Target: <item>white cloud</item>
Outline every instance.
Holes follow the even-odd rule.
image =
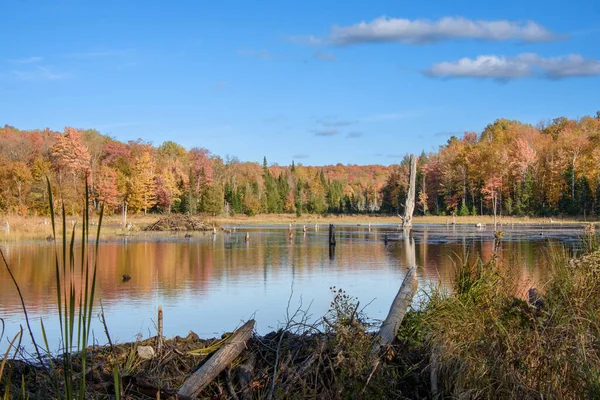
[[[313,46],[317,46],[323,43],[323,40],[312,35],[293,35],[288,37],[288,39],[292,42],[296,44]]]
[[[363,136],[364,134],[363,132],[357,131],[352,131],[354,132],[350,132],[345,136],[348,138],[358,138]]]
[[[445,17],[435,21],[424,19],[412,20],[382,16],[369,22],[363,21],[357,24],[343,27],[334,26],[328,40],[332,44],[341,46],[361,43],[398,42],[417,45],[442,41],[462,39],[474,39],[496,41],[516,40],[523,42],[546,42],[559,39],[563,36],[552,33],[546,28],[534,21],[519,21],[497,20],[493,21],[481,20],[471,20],[461,17]]]
[[[426,75],[438,77],[452,77],[456,78],[463,77],[493,78],[500,79],[512,79],[531,75],[531,66],[519,58],[510,58],[482,55],[475,59],[463,58],[454,62],[444,62],[433,65],[431,69],[425,71]]]
[[[29,57],[20,59],[15,59],[9,60],[11,63],[16,64],[28,64],[37,63],[43,61],[43,59],[42,57],[34,56],[33,57]]]
[[[568,77],[580,77],[600,75],[600,61],[592,59],[586,59],[577,54],[571,54],[563,57],[547,58],[546,59],[537,57],[537,62],[540,68],[544,69],[544,74],[549,78],[558,79]]]
[[[600,75],[600,61],[584,58],[580,55],[572,54],[565,56],[545,58],[533,53],[525,53],[512,57],[508,57],[492,55],[480,55],[474,59],[464,58],[457,61],[437,63],[423,73],[428,76],[446,78],[488,78],[500,80],[509,80],[532,76],[556,79],[571,77],[579,77]]]
[[[316,130],[310,131],[316,136],[333,136],[339,134],[339,130],[335,129],[326,129],[322,130]]]
[[[326,127],[340,127],[352,125],[358,122],[356,121],[347,120],[327,119],[318,119],[317,123]]]
[[[366,122],[376,122],[392,120],[398,120],[410,117],[414,115],[414,112],[393,112],[391,113],[385,113],[377,114],[365,117],[365,118],[361,119]]]
[[[266,59],[272,59],[273,55],[268,51],[263,49],[263,50],[244,49],[240,49],[237,51],[238,55],[257,58]]]
[[[22,70],[13,70],[12,75],[19,79],[24,80],[34,81],[45,80],[57,80],[65,78],[68,75],[65,73],[60,73],[53,71],[46,67],[40,66],[34,69]]]
[[[279,114],[275,114],[277,115],[272,115],[267,117],[262,120],[263,123],[268,123],[268,124],[272,123],[279,122],[286,120],[286,116]]]
[[[314,58],[318,59],[322,61],[334,62],[338,60],[335,54],[326,52],[318,51],[314,53]]]
[[[135,56],[135,51],[132,49],[105,49],[101,50],[96,50],[68,53],[63,56],[70,58],[100,58],[123,57]]]

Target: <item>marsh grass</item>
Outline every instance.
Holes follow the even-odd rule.
[[[500,264],[496,258],[487,263],[479,261],[474,263],[458,262],[454,282],[454,291],[448,294],[438,291],[431,292],[429,300],[420,310],[409,313],[400,334],[400,340],[410,341],[412,349],[420,347],[424,357],[435,351],[440,355],[434,373],[438,378],[442,397],[456,398],[507,399],[525,399],[556,398],[567,399],[600,397],[600,276],[600,252],[589,253],[574,260],[563,246],[550,246],[547,255],[551,265],[550,277],[540,288],[544,302],[536,307],[523,300],[518,288],[522,285],[522,277]]]

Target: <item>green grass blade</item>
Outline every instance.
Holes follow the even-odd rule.
[[[75,227],[73,227],[70,241],[69,250],[69,258],[70,270],[69,281],[70,285],[69,298],[69,341],[72,347],[74,341],[73,339],[75,330],[75,319],[76,311],[75,313],[76,303],[75,272],[75,258],[74,254],[75,232]],[[72,350],[69,348],[69,352]]]
[[[0,364],[0,381],[2,378],[3,374],[6,362],[7,362],[10,351],[14,344],[18,337],[19,339],[19,344],[20,342],[20,337],[22,337],[23,331],[22,327],[20,330],[15,336],[9,343],[9,345],[4,355]],[[16,348],[15,346],[15,354],[18,349],[18,345]]]
[[[120,382],[118,367],[116,364],[113,369],[114,386],[115,396],[116,400],[120,400],[120,386],[119,382]]]
[[[57,244],[56,229],[55,213],[53,195],[51,186],[50,181],[48,177],[46,177],[48,194],[49,194],[50,215],[52,224],[52,233],[55,250],[55,271],[56,285],[57,305],[59,321],[61,340],[64,342],[65,333],[63,327],[62,290],[60,271],[60,264],[58,254],[59,254],[56,248]]]

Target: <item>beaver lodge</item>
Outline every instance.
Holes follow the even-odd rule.
[[[144,231],[213,231],[214,225],[207,223],[196,217],[176,214],[173,214],[160,219],[154,223],[144,228]]]

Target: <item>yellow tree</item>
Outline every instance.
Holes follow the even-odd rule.
[[[155,187],[154,164],[149,152],[145,151],[135,159],[131,176],[129,182],[128,194],[127,199],[130,210],[134,212],[144,211],[144,214],[155,205],[157,200]]]
[[[29,186],[32,180],[31,171],[24,162],[16,161],[5,163],[0,164],[0,180],[3,182],[2,187],[2,201],[0,205],[4,206],[7,210],[15,211],[20,215],[26,214],[27,208],[23,200],[29,191]]]

